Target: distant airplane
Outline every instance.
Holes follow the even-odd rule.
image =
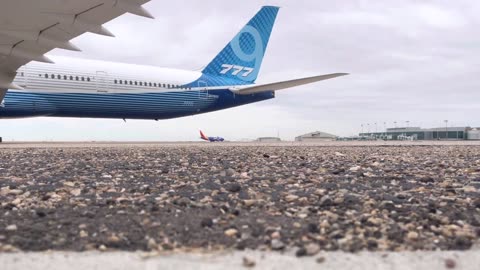
[[[48,57],[44,54],[55,48],[80,51],[70,40],[87,32],[108,36],[114,36],[103,24],[125,13],[130,13],[146,17],[154,17],[140,5],[150,0],[130,0],[46,1],[0,1],[0,32],[0,118],[51,117],[110,118],[121,119],[150,119],[155,120],[175,118],[215,111],[275,98],[275,91],[343,76],[347,73],[336,73],[292,80],[287,80],[266,84],[255,84],[279,8],[265,5],[202,71],[192,71],[61,57]],[[125,56],[142,54],[142,47],[130,47],[125,49]],[[238,24],[237,19],[231,17],[222,27],[227,28]],[[205,33],[196,33],[197,38],[205,38]],[[304,41],[283,40],[300,44]]]
[[[223,142],[224,140],[224,138],[220,137],[210,137],[206,136],[200,129],[200,138],[203,140],[211,142]]]

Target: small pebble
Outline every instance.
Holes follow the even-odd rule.
[[[456,263],[455,260],[448,258],[450,259],[446,259],[445,262],[445,264],[446,268],[451,269],[455,268],[456,267]]]
[[[247,268],[251,268],[255,267],[256,263],[253,259],[247,257],[243,257],[243,266]]]

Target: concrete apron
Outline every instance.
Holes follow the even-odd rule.
[[[413,252],[361,252],[356,254],[339,252],[330,252],[320,253],[315,256],[298,258],[291,253],[266,252],[254,251],[237,251],[214,253],[153,253],[131,252],[87,252],[79,253],[75,252],[5,253],[0,253],[0,269],[7,270],[40,269],[58,270],[71,269],[97,269],[108,270],[113,269],[118,270],[143,269],[147,270],[192,269],[198,270],[209,269],[229,270],[250,268],[255,269],[364,269],[372,270],[377,269],[466,269],[478,270],[480,265],[480,250],[475,250],[464,251],[433,252],[429,251]]]

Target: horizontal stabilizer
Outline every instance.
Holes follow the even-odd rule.
[[[298,86],[312,83],[324,80],[326,80],[342,76],[348,75],[348,73],[333,73],[335,74],[330,74],[311,77],[305,78],[286,81],[266,84],[242,87],[234,87],[229,89],[237,94],[242,95],[273,91],[281,90]]]

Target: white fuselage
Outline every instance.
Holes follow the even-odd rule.
[[[128,64],[60,57],[51,57],[57,64],[38,63],[34,62],[20,68],[17,73],[14,83],[24,89],[8,91],[0,107],[0,118],[15,118],[39,116],[97,118],[166,119],[185,116],[219,110],[273,98],[273,92],[251,95],[240,96],[231,91],[227,80],[195,71],[189,71]]]
[[[188,84],[197,80],[202,76],[202,72],[139,65],[90,60],[62,57],[49,57],[55,61],[55,64],[50,64],[33,62],[19,69],[14,82],[29,92],[51,92],[74,93],[130,93],[163,92],[190,90],[191,87],[185,88],[178,87]]]

